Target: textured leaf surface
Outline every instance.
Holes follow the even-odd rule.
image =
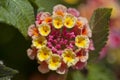
[[[95,10],[92,17],[91,16],[90,25],[92,32],[92,39],[94,43],[95,50],[93,51],[91,51],[90,55],[90,59],[97,58],[99,54],[99,53],[101,50],[105,45],[108,38],[109,32],[109,22],[111,14],[112,9],[106,8],[100,8],[96,10]]]
[[[5,66],[5,65],[0,64],[0,80],[2,79],[5,80],[6,78],[6,80],[14,75],[18,73],[19,72],[15,70]]]
[[[35,3],[38,8],[38,12],[41,11],[47,11],[52,12],[54,6],[58,4],[62,4],[68,7],[77,7],[78,3],[74,5],[70,5],[64,2],[64,0],[28,0],[35,5]],[[80,2],[79,3],[80,5]]]
[[[27,0],[0,0],[0,22],[2,22],[12,25],[16,28],[19,29],[19,30],[26,38],[27,34],[27,29],[31,23],[32,24],[34,21],[34,12],[33,8]]]
[[[31,0],[30,1],[35,3],[38,7],[38,11],[45,10],[43,11],[48,11],[52,12],[53,8],[53,6],[55,6],[57,4],[61,4],[62,2],[62,0],[33,0],[35,1]]]

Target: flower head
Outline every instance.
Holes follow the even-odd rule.
[[[52,53],[52,52],[48,47],[44,46],[45,47],[41,47],[39,51],[38,49],[37,57],[39,61],[44,61],[49,59]]]
[[[60,56],[56,54],[52,54],[50,59],[48,61],[48,66],[50,70],[57,70],[61,65],[61,60]]]
[[[53,19],[53,26],[57,29],[59,29],[63,27],[63,20],[62,16],[55,16]]]
[[[77,61],[75,60],[77,60],[75,56],[76,56],[72,50],[71,49],[68,49],[64,50],[64,51],[62,55],[63,60],[68,66],[69,67],[74,65]]]
[[[55,71],[60,74],[64,74],[70,69],[68,68],[78,69],[82,69],[85,65],[87,63],[89,52],[90,49],[91,51],[93,47],[93,43],[89,41],[91,40],[89,38],[92,36],[91,33],[88,22],[86,18],[80,16],[78,11],[77,10],[73,8],[68,8],[68,10],[65,6],[61,5],[57,5],[53,8],[53,12],[52,16],[49,12],[42,12],[38,13],[37,17],[35,22],[36,22],[34,26],[36,28],[30,28],[28,32],[34,32],[38,34],[37,36],[33,38],[33,34],[29,34],[30,37],[32,37],[32,47],[36,48],[35,49],[35,53],[34,51],[30,49],[28,51],[28,56],[32,59],[37,59],[40,65],[39,64],[38,70],[42,73],[46,73],[50,71],[50,70]],[[32,53],[34,52],[34,54]]]
[[[41,23],[38,27],[39,33],[43,36],[48,36],[51,31],[50,27],[51,26],[45,23],[42,24]]]
[[[49,12],[41,12],[37,14],[35,24],[36,22],[37,27],[38,26],[42,23],[51,23],[52,19]]]
[[[41,47],[46,45],[47,43],[47,41],[45,37],[41,36],[40,36],[37,38],[33,39],[32,43],[34,47],[38,48],[42,48]]]
[[[88,48],[89,46],[89,42],[90,42],[87,36],[79,35],[77,37],[76,35],[75,41],[75,45],[80,48]]]
[[[67,14],[64,18],[64,24],[67,28],[71,28],[74,27],[75,23],[76,23],[76,19],[73,15],[69,14]]]
[[[38,22],[38,20],[46,21],[44,20],[49,17],[50,17],[50,13],[48,12],[41,12],[39,13],[38,13],[36,18]]]

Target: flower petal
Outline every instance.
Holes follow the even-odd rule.
[[[76,57],[82,62],[86,62],[87,61],[89,56],[88,51],[89,50],[81,49],[80,50],[79,49],[77,53],[76,51]]]
[[[28,31],[28,35],[33,38],[35,38],[39,36],[39,33],[37,29],[34,24],[33,24],[29,26]]]
[[[68,72],[68,68],[66,64],[63,62],[62,61],[61,67],[58,68],[56,72],[60,74],[64,74]]]
[[[74,52],[70,49],[65,49],[63,53],[62,52],[62,56],[64,63],[66,63],[68,67],[73,66],[75,63],[76,65],[77,59],[75,56],[76,56]]]
[[[79,62],[81,61],[77,62],[75,66],[73,66],[73,69],[81,70],[82,69],[85,67],[87,63],[85,62]]]
[[[53,8],[53,15],[57,15],[64,16],[67,11],[67,8],[64,6],[60,4],[56,6]]]
[[[45,73],[49,72],[48,64],[46,62],[42,62],[38,67],[38,69],[41,73]]]
[[[54,27],[57,29],[59,29],[63,27],[63,18],[60,16],[56,16],[53,18],[53,22],[52,22]]]
[[[47,43],[47,41],[45,37],[41,36],[39,37],[38,37],[34,39],[33,39],[32,43],[34,47],[38,48],[38,49],[46,45]]]
[[[48,36],[51,31],[50,25],[49,25],[45,23],[42,23],[44,24],[40,24],[38,27],[38,30],[41,35],[44,36]]]
[[[33,60],[35,59],[37,51],[37,49],[33,47],[32,50],[30,47],[27,51],[27,54],[30,59]]]
[[[64,16],[64,21],[63,22],[65,26],[65,27],[69,28],[73,28],[74,27],[76,22],[76,18],[72,15],[70,14],[66,14],[68,15]]]
[[[81,14],[74,8],[68,8],[67,12],[75,16],[76,17],[77,17]]]
[[[52,52],[48,47],[44,46],[42,47],[38,50],[37,57],[39,61],[44,61],[48,60],[51,56]]]
[[[75,39],[75,45],[79,48],[88,48],[89,46],[89,42],[90,44],[89,38],[86,36],[81,35],[77,35]]]
[[[61,60],[60,56],[56,54],[52,54],[51,58],[48,60],[48,66],[50,70],[57,70],[61,65]]]

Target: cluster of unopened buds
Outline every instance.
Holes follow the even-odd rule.
[[[30,47],[27,51],[29,58],[33,60],[36,59],[39,65],[40,64],[37,69],[42,73],[46,73],[50,71],[50,70],[55,71],[60,74],[63,74],[67,72],[69,68],[76,69],[82,69],[86,64],[88,59],[89,51],[94,49],[92,41],[90,38],[92,35],[91,36],[91,31],[89,27],[87,19],[83,17],[80,17],[79,13],[76,9],[72,8],[68,8],[68,10],[65,6],[58,4],[60,5],[56,5],[53,9],[53,11],[52,15],[48,12],[42,12],[38,13],[36,19],[35,24],[31,25],[28,30],[28,35],[32,38],[32,42],[31,49]]]

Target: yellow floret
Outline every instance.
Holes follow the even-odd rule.
[[[69,14],[67,14],[64,18],[64,24],[67,28],[71,28],[74,27],[75,23],[76,23],[76,19],[73,15]]]
[[[59,29],[63,27],[63,18],[60,16],[55,16],[53,19],[53,26],[57,29]]]
[[[65,49],[62,55],[63,60],[68,66],[69,67],[75,65],[77,61],[75,54],[71,49]]]
[[[54,53],[48,61],[48,66],[50,70],[57,70],[61,65],[61,59],[59,55],[55,54]]]
[[[37,57],[39,61],[44,61],[49,59],[52,53],[52,52],[48,47],[44,46],[45,47],[42,47],[38,50]]]
[[[45,37],[41,36],[40,37],[33,39],[32,43],[34,47],[38,48],[42,48],[41,47],[46,45],[47,43],[47,41]]]
[[[88,48],[89,46],[89,42],[90,42],[88,37],[87,36],[79,35],[77,37],[76,35],[75,41],[75,45],[79,48]]]
[[[43,36],[48,36],[51,31],[51,29],[49,25],[45,23],[41,24],[38,26],[39,33]]]

